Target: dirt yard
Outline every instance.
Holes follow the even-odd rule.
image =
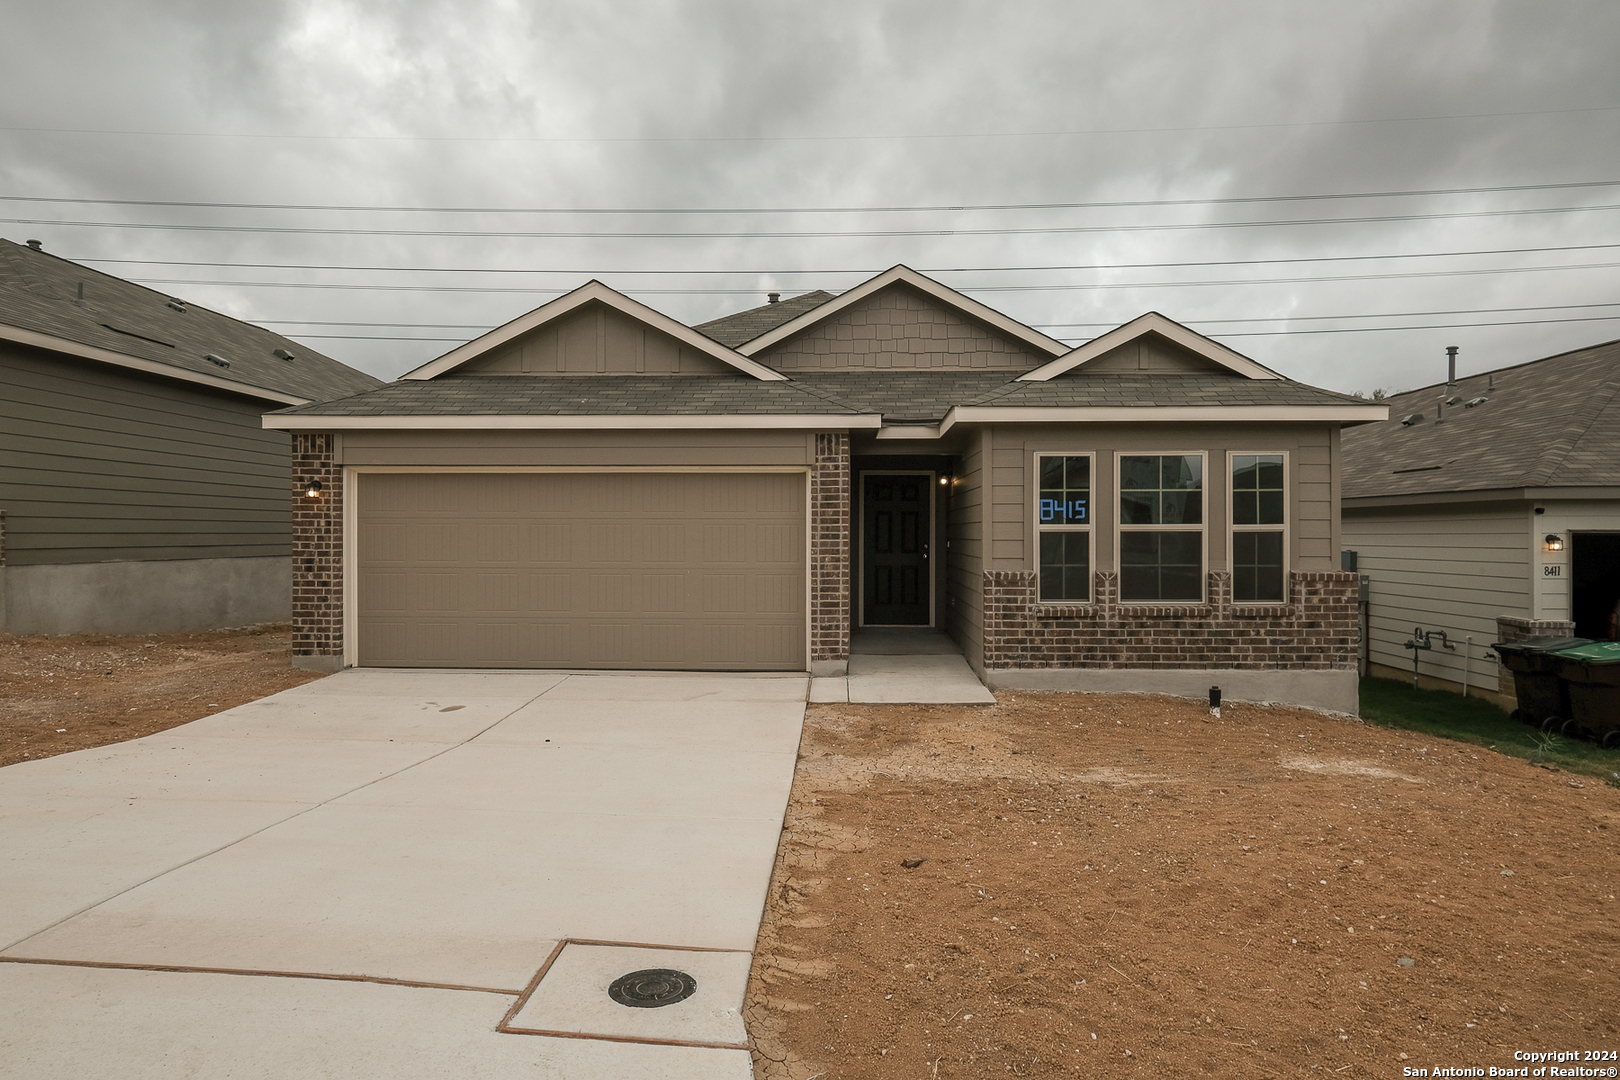
[[[1202,704],[1158,697],[1002,694],[996,707],[812,706],[745,1009],[759,1080],[1024,1077],[1400,1077],[1426,1070],[1523,1066],[1514,1053],[1620,1052],[1620,789],[1483,750],[1298,710],[1228,705],[1216,721]],[[0,764],[150,734],[319,677],[291,669],[285,627],[154,637],[0,638]],[[1614,1074],[1614,1057],[1572,1065]]]
[[[1000,694],[996,707],[812,706],[745,1012],[760,1080],[1007,1077],[1400,1077],[1445,1068],[1521,1068],[1514,1052],[1595,1051],[1607,1059],[1564,1062],[1613,1076],[1620,1026],[1620,789],[1479,749],[1297,710],[1228,704],[1217,721],[1203,704],[1159,697]]]
[[[49,636],[0,635],[0,766],[144,736],[311,681],[321,675],[293,669],[290,664],[291,632],[285,625],[180,635],[115,636],[101,635]]]

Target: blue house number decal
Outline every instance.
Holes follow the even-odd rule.
[[[1042,498],[1040,502],[1040,519],[1042,523],[1083,523],[1087,521],[1087,500],[1083,499],[1068,501]]]

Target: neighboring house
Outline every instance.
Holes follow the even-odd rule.
[[[374,391],[267,415],[266,426],[292,432],[300,475],[323,484],[320,499],[298,502],[295,653],[300,665],[456,666],[844,671],[853,631],[872,626],[940,627],[991,686],[1205,693],[1216,682],[1230,698],[1294,701],[1352,712],[1356,707],[1356,577],[1339,571],[1338,456],[1340,426],[1385,418],[1385,408],[1294,382],[1155,313],[1073,349],[902,266],[835,297],[817,292],[690,328],[594,281]]]
[[[264,430],[259,417],[268,409],[350,394],[382,385],[379,381],[271,332],[45,253],[37,247],[0,240],[0,629],[12,633],[143,632],[184,631],[285,620],[290,616],[291,518],[288,508],[290,439],[284,432]]]
[[[1492,642],[1544,635],[1608,638],[1620,587],[1620,346],[1619,340],[1392,396],[1389,421],[1347,431],[1344,437],[1343,545],[1357,553],[1360,572],[1370,577],[1368,648],[1374,674],[1411,678],[1414,655],[1424,684],[1485,691],[1512,707],[1512,679],[1485,650]],[[1421,630],[1433,648],[1416,651],[1405,646]],[[1443,630],[1454,651],[1429,633]]]

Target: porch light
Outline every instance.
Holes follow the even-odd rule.
[[[1564,550],[1564,542],[1562,536],[1558,534],[1547,534],[1544,541],[1545,550],[1549,552],[1555,552]]]
[[[310,479],[303,490],[306,497],[311,499],[318,498],[323,488],[322,483],[317,479]]]
[[[942,474],[939,478],[939,482],[940,486],[949,486],[953,478],[950,474]]]

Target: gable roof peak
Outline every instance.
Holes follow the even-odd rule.
[[[827,320],[884,289],[903,284],[916,289],[932,299],[1037,351],[1056,357],[1068,351],[1068,346],[903,264],[897,264],[880,274],[738,346],[737,351],[745,355],[752,356]]]
[[[1150,311],[1082,345],[1069,350],[1051,362],[1024,373],[1019,378],[1024,381],[1046,381],[1076,369],[1130,342],[1153,333],[1221,367],[1247,378],[1265,380],[1283,379],[1282,375],[1156,311]]]
[[[762,381],[785,381],[787,377],[746,356],[593,278],[585,284],[482,335],[403,375],[405,380],[428,380],[450,372],[495,348],[506,344],[546,324],[567,316],[592,303],[599,303],[674,338],[689,347]]]

